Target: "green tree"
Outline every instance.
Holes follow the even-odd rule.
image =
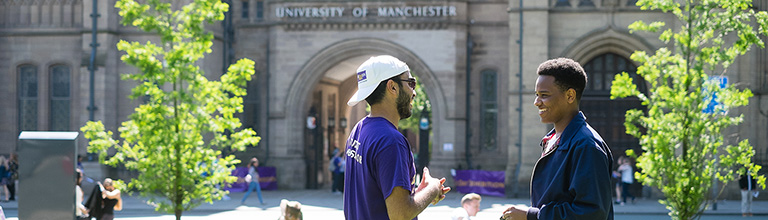
[[[99,162],[114,166],[122,164],[128,169],[138,171],[138,177],[130,181],[123,190],[137,191],[160,211],[175,214],[177,220],[181,218],[182,212],[193,208],[205,202],[210,203],[221,198],[228,192],[215,188],[220,184],[228,184],[237,180],[229,173],[239,161],[231,155],[217,160],[221,149],[228,148],[240,151],[257,144],[260,139],[252,129],[238,129],[242,123],[233,115],[243,111],[242,97],[246,95],[245,86],[254,73],[254,62],[245,58],[232,65],[219,81],[209,81],[195,63],[211,50],[213,35],[205,31],[205,23],[223,20],[228,5],[218,0],[195,0],[175,11],[169,1],[153,0],[138,1],[132,0],[120,0],[116,4],[125,25],[133,25],[144,31],[157,33],[161,44],[120,41],[117,45],[118,49],[127,53],[121,57],[122,61],[137,68],[139,73],[122,75],[123,80],[133,80],[139,83],[132,91],[130,99],[145,98],[145,103],[136,108],[128,121],[123,122],[119,130],[122,142],[114,139],[112,131],[106,131],[101,122],[89,122],[81,129],[90,141],[88,151],[99,154]],[[108,151],[113,147],[117,153],[107,159]]]
[[[421,118],[423,112],[431,113],[431,104],[427,95],[423,90],[423,86],[418,79],[418,77],[414,76],[417,80],[417,85],[415,89],[417,96],[414,98],[413,103],[412,116],[406,119],[402,120],[399,124],[399,128],[402,130],[410,130],[414,132],[418,133],[419,127],[419,122]]]
[[[733,83],[722,88],[709,77],[722,76],[737,56],[742,55],[753,45],[764,46],[757,33],[768,35],[768,16],[765,11],[754,12],[751,6],[751,0],[707,0],[703,1],[641,0],[636,3],[644,10],[660,10],[666,13],[672,13],[680,22],[679,31],[675,32],[671,29],[664,30],[659,37],[663,42],[674,44],[674,49],[660,48],[652,56],[637,50],[630,58],[642,64],[636,72],[649,84],[649,94],[642,94],[633,83],[632,77],[625,72],[617,75],[613,82],[610,98],[638,97],[647,108],[646,112],[636,109],[627,111],[625,125],[629,134],[639,138],[643,151],[637,159],[639,170],[634,176],[645,185],[659,188],[666,197],[659,202],[667,206],[673,219],[697,219],[709,203],[708,195],[716,190],[718,196],[726,184],[747,171],[756,174],[761,167],[752,163],[753,149],[746,139],[734,145],[725,144],[723,133],[727,127],[739,124],[743,119],[743,115],[729,116],[727,111],[733,108],[747,105],[752,94],[749,89],[739,89]],[[647,24],[642,21],[637,21],[628,27],[633,31],[657,31],[664,26],[664,22],[654,22]],[[765,187],[765,176],[756,176],[760,187]],[[720,189],[712,189],[713,181],[719,181],[723,183]],[[706,107],[719,102],[711,113],[705,113]],[[636,156],[633,151],[628,150],[627,155]]]

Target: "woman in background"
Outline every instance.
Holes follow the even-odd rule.
[[[245,203],[246,200],[250,194],[254,189],[257,191],[257,195],[261,205],[265,204],[263,201],[259,181],[259,174],[257,168],[259,166],[259,162],[257,158],[253,157],[250,161],[247,166],[250,173],[245,178],[248,183],[248,188],[241,201],[241,205]]]
[[[81,170],[80,169],[76,169],[77,180],[76,185],[76,219],[81,220],[90,219],[87,208],[83,205],[83,198],[84,194],[82,189],[81,187],[81,183],[83,178],[83,174]]]

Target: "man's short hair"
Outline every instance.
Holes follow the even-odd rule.
[[[587,82],[587,76],[581,65],[577,62],[568,58],[558,58],[554,59],[548,60],[538,66],[537,73],[539,76],[543,75],[555,77],[555,83],[562,91],[566,91],[572,87],[576,92],[576,99],[578,102],[581,98]]]
[[[468,193],[470,194],[466,194],[461,200],[461,203],[462,205],[466,203],[471,201],[476,200],[480,201],[481,200],[481,196],[479,194],[473,193]]]
[[[399,78],[403,73],[397,75],[385,80],[380,82],[376,89],[365,99],[366,101],[369,105],[373,105],[379,103],[383,98],[385,94],[387,81],[397,78]],[[400,89],[404,88],[403,87],[401,83],[396,83],[398,84]]]
[[[282,212],[281,215],[283,216],[279,219],[285,219],[283,218],[287,216],[285,215],[290,215],[298,219],[303,219],[303,215],[301,209],[301,203],[297,201],[289,201],[285,199],[281,199],[280,207]]]

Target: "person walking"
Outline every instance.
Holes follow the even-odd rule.
[[[757,183],[754,177],[753,179],[751,174],[747,173],[746,175],[741,175],[739,180],[739,184],[741,191],[741,212],[743,217],[753,216],[752,211],[752,204],[753,196],[756,197],[754,189],[755,189]]]
[[[338,149],[334,149],[333,153],[333,157],[330,164],[330,170],[332,174],[332,194],[339,194],[343,193],[343,191],[344,171],[343,173],[344,168],[342,165],[342,157],[341,153]]]
[[[430,204],[437,204],[451,188],[444,186],[445,178],[439,179],[430,176],[428,168],[424,168],[421,184],[415,186],[416,169],[408,140],[398,130],[398,121],[412,116],[412,103],[415,96],[416,79],[412,78],[408,65],[396,58],[386,55],[370,57],[360,65],[356,72],[358,88],[346,104],[353,106],[364,100],[370,105],[370,114],[358,121],[351,131],[346,143],[345,154],[347,158],[344,183],[345,192],[343,201],[345,218],[373,220],[378,219],[415,219]]]
[[[470,220],[470,218],[476,216],[480,209],[480,203],[482,199],[480,195],[475,193],[469,193],[464,196],[461,200],[461,207],[455,209],[452,214],[451,220]]]
[[[634,179],[634,174],[630,159],[622,156],[619,160],[620,165],[617,171],[621,173],[621,184],[622,192],[621,194],[622,200],[619,204],[623,206],[627,201],[627,197],[631,197],[631,201],[634,205],[635,201],[635,196],[630,192],[630,188],[633,183]]]
[[[538,113],[542,123],[554,124],[554,128],[541,140],[542,153],[535,165],[531,179],[531,206],[521,205],[511,206],[502,213],[501,219],[511,220],[532,219],[607,220],[614,219],[613,212],[611,175],[613,163],[612,153],[601,137],[587,122],[584,113],[579,110],[579,103],[587,81],[587,76],[580,64],[568,58],[558,58],[543,62],[537,69],[538,78],[536,79],[534,104],[538,109]]]
[[[244,205],[246,200],[253,190],[255,189],[257,193],[257,196],[261,205],[266,205],[262,198],[261,189],[259,182],[259,175],[257,167],[259,166],[259,162],[257,158],[253,157],[247,165],[249,172],[245,179],[248,184],[248,188],[241,201],[241,205]]]

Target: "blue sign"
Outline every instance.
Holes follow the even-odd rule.
[[[710,101],[706,107],[701,111],[704,113],[713,113],[715,112],[715,108],[721,106],[722,104],[717,102],[717,93],[716,91],[712,91],[711,93],[706,96],[704,101],[709,100],[711,100]],[[726,87],[728,81],[728,77],[726,76],[712,76],[714,77],[710,77],[709,81],[717,84],[722,89]],[[706,88],[703,92],[707,93]]]
[[[429,127],[429,122],[427,118],[421,118],[419,124],[420,129],[423,130],[427,130]]]

